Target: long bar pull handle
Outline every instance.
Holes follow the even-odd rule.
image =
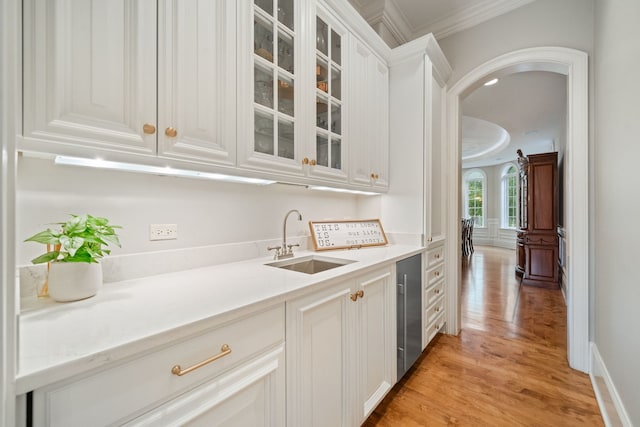
[[[223,344],[221,348],[221,352],[215,355],[210,358],[196,364],[190,367],[183,370],[179,365],[172,366],[171,373],[178,376],[182,376],[202,367],[223,357],[226,356],[232,352],[231,348],[227,344]]]

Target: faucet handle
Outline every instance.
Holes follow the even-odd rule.
[[[280,246],[275,246],[271,247],[267,247],[267,249],[268,251],[275,250],[274,259],[278,259],[278,258],[280,255],[280,250],[283,248]]]
[[[286,253],[293,254],[292,247],[300,247],[300,244],[288,244],[287,247],[288,252]]]

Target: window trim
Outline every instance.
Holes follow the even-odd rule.
[[[482,217],[481,215],[482,224],[474,224],[474,227],[481,228],[486,228],[487,204],[487,174],[483,169],[479,168],[472,168],[465,172],[463,176],[463,217],[468,218],[469,207],[468,192],[468,176],[476,172],[482,174]]]
[[[513,163],[507,163],[502,167],[500,175],[500,210],[501,214],[500,217],[500,225],[502,229],[516,230],[518,226],[519,196],[519,186],[517,181],[518,175],[518,167]],[[508,180],[513,177],[517,178],[515,186],[516,187],[515,206],[516,211],[515,216],[516,222],[514,226],[509,226],[508,221],[509,216],[508,213],[509,208],[508,203],[508,188],[507,190]],[[509,169],[513,167],[515,172],[509,173]]]

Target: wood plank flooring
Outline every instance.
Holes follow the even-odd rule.
[[[566,308],[560,291],[520,285],[514,274],[515,258],[513,251],[487,247],[477,247],[469,261],[463,261],[462,278],[462,330],[459,336],[440,335],[432,341],[416,364],[394,388],[363,425],[368,426],[440,426],[453,425],[476,426],[603,426],[602,420],[588,375],[569,368],[566,357]]]

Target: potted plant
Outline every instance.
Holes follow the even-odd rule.
[[[57,301],[72,301],[87,298],[95,295],[102,284],[102,268],[99,260],[111,251],[104,248],[113,243],[120,247],[120,243],[115,229],[122,227],[109,224],[108,219],[89,215],[71,215],[71,219],[63,223],[57,223],[61,228],[57,231],[47,229],[25,240],[41,243],[47,245],[47,252],[33,259],[32,264],[50,263],[46,286],[48,285],[48,292],[51,298]]]

